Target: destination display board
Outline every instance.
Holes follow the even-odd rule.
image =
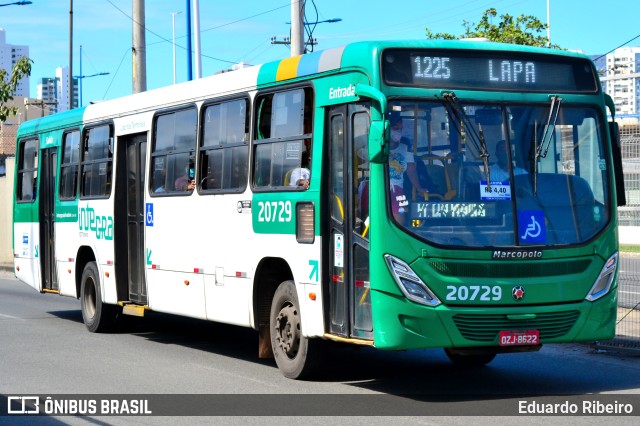
[[[430,50],[389,49],[383,52],[382,64],[385,83],[389,85],[407,85],[433,88],[533,92],[586,93],[596,93],[598,89],[597,78],[593,64],[588,59],[516,52],[438,49]]]

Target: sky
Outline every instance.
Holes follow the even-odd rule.
[[[362,40],[425,39],[425,26],[433,32],[447,32],[457,35],[464,33],[463,21],[477,23],[486,9],[495,7],[500,15],[532,15],[547,23],[547,3],[550,7],[551,42],[567,49],[580,50],[587,54],[604,54],[620,46],[640,46],[640,3],[636,0],[613,0],[609,2],[585,0],[398,0],[394,2],[374,0],[306,0],[306,22],[312,22],[340,18],[341,22],[317,24],[313,34],[318,43],[313,50],[322,50]],[[272,36],[282,40],[289,35],[291,16],[290,0],[199,0],[202,61],[202,75],[206,76],[231,67],[232,63],[243,62],[256,65],[289,57],[289,46],[271,43]],[[73,75],[80,75],[80,57],[82,61],[82,75],[87,76],[106,72],[110,74],[82,78],[82,103],[116,98],[132,94],[132,0],[74,0],[73,5]],[[32,0],[32,5],[0,7],[0,28],[5,29],[7,44],[28,45],[32,64],[30,96],[37,97],[36,85],[40,79],[55,76],[55,68],[69,64],[69,18],[70,0]],[[172,12],[181,12],[175,16],[177,83],[187,81],[186,14],[187,0],[146,0],[147,90],[173,84]],[[12,3],[17,0],[0,0],[0,5]]]

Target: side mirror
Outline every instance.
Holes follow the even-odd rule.
[[[390,132],[390,125],[388,120],[378,120],[376,121],[372,121],[370,126],[368,146],[369,152],[369,161],[373,163],[383,163],[387,161],[388,146],[385,141],[389,140]]]
[[[374,110],[377,110],[377,114],[372,113],[372,117],[369,134],[369,141],[368,145],[369,151],[369,161],[373,163],[383,163],[387,160],[388,148],[386,141],[389,140],[390,130],[390,126],[389,121],[385,119],[387,107],[387,100],[385,95],[377,89],[371,86],[363,84],[357,84],[355,88],[355,95],[368,98],[373,101]]]
[[[615,182],[616,186],[617,204],[619,206],[626,206],[626,200],[624,176],[622,162],[621,142],[618,123],[614,121],[608,123],[609,125],[609,131],[611,138],[611,143],[614,171]]]

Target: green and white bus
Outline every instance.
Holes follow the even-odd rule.
[[[472,41],[405,41],[397,42],[363,42],[216,75],[22,123],[18,136],[13,238],[16,277],[41,292],[80,298],[84,322],[91,332],[108,331],[125,315],[141,315],[151,310],[258,329],[260,357],[273,357],[285,376],[302,379],[319,365],[323,341],[329,340],[384,349],[444,348],[451,361],[469,365],[485,365],[499,353],[539,350],[542,344],[607,339],[614,335],[617,306],[618,244],[616,206],[623,202],[620,160],[611,99],[603,93],[594,65],[585,55],[554,50]]]

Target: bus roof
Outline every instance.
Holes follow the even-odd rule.
[[[54,114],[49,116],[28,120],[20,125],[17,136],[19,138],[26,137],[40,133],[81,125],[86,107],[83,107],[72,110]]]
[[[369,69],[373,78],[379,76],[379,54],[386,48],[446,49],[506,51],[541,54],[552,54],[575,58],[590,59],[585,55],[578,53],[544,48],[492,42],[463,40],[401,40],[397,41],[362,41],[339,47],[288,58],[264,64],[209,76],[199,79],[102,102],[51,116],[28,121],[20,126],[18,137],[60,127],[67,127],[84,122],[94,122],[115,116],[123,116],[160,108],[164,108],[208,98],[213,95],[217,97],[254,90],[297,79],[302,79],[308,76],[350,69]]]

